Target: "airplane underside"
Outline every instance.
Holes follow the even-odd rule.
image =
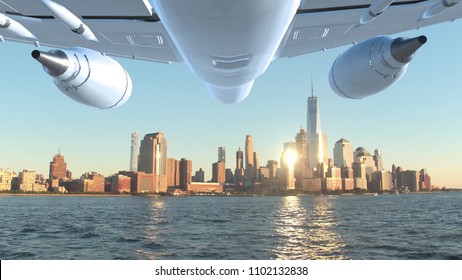
[[[185,63],[198,77],[204,81],[212,96],[224,103],[236,103],[245,99],[251,90],[254,80],[265,71],[273,59],[293,19],[300,4],[300,0],[232,0],[226,1],[204,0],[154,0],[152,4],[176,45]],[[224,4],[224,2],[232,2],[232,5]]]
[[[220,102],[228,104],[238,103],[247,97],[256,79],[265,72],[272,61],[284,57],[290,57],[347,44],[350,37],[353,44],[334,61],[328,77],[332,90],[341,97],[359,99],[378,93],[398,81],[405,73],[416,51],[428,41],[424,35],[414,38],[395,38],[377,33],[376,29],[392,19],[402,20],[407,27],[391,24],[384,26],[391,33],[414,26],[429,25],[447,18],[455,18],[460,12],[459,0],[421,0],[415,1],[395,0],[348,0],[347,3],[358,3],[354,6],[342,6],[343,2],[334,0],[335,4],[321,1],[281,0],[155,0],[138,2],[132,12],[144,16],[110,17],[100,14],[106,10],[103,6],[85,13],[99,12],[91,16],[75,14],[65,6],[80,7],[76,3],[65,0],[41,0],[33,4],[29,14],[20,14],[19,10],[27,11],[29,6],[18,0],[6,0],[19,9],[7,5],[4,12],[0,12],[0,41],[5,39],[5,34],[12,34],[10,39],[22,42],[34,42],[38,47],[42,41],[57,48],[47,52],[36,50],[32,52],[33,58],[40,62],[59,90],[75,101],[93,107],[105,109],[123,105],[131,97],[132,87],[131,78],[122,66],[109,56],[113,55],[137,59],[140,52],[148,61],[184,63],[205,85],[212,96]],[[44,27],[52,28],[59,35],[44,33]],[[402,13],[413,17],[398,17]],[[120,0],[114,0],[121,5],[126,5]],[[326,8],[316,8],[320,5]]]

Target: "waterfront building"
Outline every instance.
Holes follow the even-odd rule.
[[[351,167],[351,166],[353,162],[353,151],[352,144],[347,140],[343,138],[336,142],[333,150],[334,156],[334,165],[341,168],[346,167]]]
[[[343,191],[347,191],[347,192],[355,190],[354,189],[354,173],[353,168],[348,167],[344,166],[341,170],[342,181],[342,185]]]
[[[29,192],[42,192],[47,191],[47,187],[45,183],[43,181],[39,179],[40,175],[38,177],[35,171],[29,170],[24,170],[21,172],[19,172],[18,181],[19,179],[19,189],[20,191]]]
[[[267,167],[262,166],[262,167],[259,168],[259,182],[263,182],[262,183],[266,180],[270,179],[270,169]]]
[[[157,133],[149,134],[145,135],[145,136],[141,142],[140,148],[138,168],[139,171],[154,175],[154,184],[153,191],[157,193],[165,193],[167,190],[167,149],[168,143],[162,131]]]
[[[303,181],[303,177],[305,172],[308,168],[308,162],[307,155],[308,157],[308,152],[307,135],[306,130],[300,127],[300,131],[296,134],[295,138],[296,148],[296,162],[294,168],[295,180],[296,188],[299,189],[301,188],[301,182]]]
[[[111,191],[111,193],[115,194],[119,194],[126,193],[128,194],[131,193],[131,179],[129,176],[125,176],[120,174],[117,174],[110,177]]]
[[[236,153],[236,169],[242,169],[244,168],[243,163],[243,150],[242,152],[240,146],[239,149]]]
[[[383,170],[383,163],[381,150],[377,149],[375,149],[373,158],[375,165],[375,169],[379,171]]]
[[[303,182],[301,182],[299,192],[301,193],[320,194],[322,191],[322,178],[306,177],[305,176],[302,178]]]
[[[363,190],[367,190],[368,183],[366,178],[355,177],[354,180],[354,188]]]
[[[306,130],[301,127],[300,126],[300,131],[296,135],[295,139],[297,156],[296,169],[297,170],[304,169],[307,165],[307,134]]]
[[[180,161],[177,160],[173,158],[167,158],[167,186],[171,187],[172,186],[179,186],[180,184]]]
[[[421,169],[420,173],[419,182],[419,190],[422,191],[432,191],[433,189],[431,183],[431,178],[428,174],[426,169]]]
[[[243,161],[244,156],[243,151],[242,152],[240,146],[238,150],[236,153],[236,167],[234,175],[235,183],[237,185],[241,185],[244,181],[244,164],[243,166],[244,160]]]
[[[17,175],[7,169],[6,170],[2,169],[0,169],[0,191],[8,191],[12,190],[12,187],[13,177],[17,177]]]
[[[258,182],[259,180],[259,169],[260,163],[258,151],[257,153],[256,150],[253,154],[253,164],[254,176],[253,180],[254,182]]]
[[[402,174],[404,171],[404,169],[400,166],[396,166],[398,167],[395,167],[393,172],[394,176],[393,175],[395,189],[402,191],[404,187],[403,186]]]
[[[224,146],[222,147],[218,147],[218,161],[220,161],[226,164],[226,150]]]
[[[50,162],[49,171],[49,178],[59,179],[61,178],[65,178],[66,176],[67,167],[67,163],[66,163],[63,155],[61,155],[60,150],[57,155],[54,156],[52,161]]]
[[[328,140],[326,134],[322,133],[321,128],[320,112],[319,108],[318,99],[314,94],[313,88],[312,86],[311,95],[307,100],[307,124],[308,164],[309,168],[317,168],[319,163],[323,163],[325,167],[327,167],[328,155]]]
[[[182,158],[179,163],[179,185],[182,189],[186,190],[188,183],[189,185],[192,181],[192,160],[188,160],[184,158]]]
[[[267,163],[266,167],[269,169],[269,178],[275,178],[277,174],[278,166],[278,162],[274,160],[268,160]]]
[[[353,168],[348,167],[344,166],[341,170],[342,174],[342,178],[348,178],[353,179],[354,177],[354,172]]]
[[[372,172],[377,170],[376,167],[375,162],[373,158],[369,152],[364,148],[363,147],[359,147],[355,150],[354,155],[354,161],[357,162],[363,163],[365,165],[365,169],[367,176],[367,180],[370,181],[371,176]]]
[[[229,184],[234,184],[235,181],[233,172],[232,172],[231,168],[227,168],[225,172],[226,174],[225,179],[226,177],[225,182]]]
[[[69,170],[67,170],[67,164],[63,155],[58,150],[58,154],[55,155],[49,165],[49,186],[50,190],[56,190],[59,186],[61,180],[65,179],[70,180],[71,178],[70,176],[71,174]]]
[[[325,182],[326,180],[326,186],[325,190],[328,191],[341,191],[343,190],[341,172],[341,168],[335,167],[331,166],[333,167],[328,167],[328,171],[327,172]]]
[[[81,176],[81,185],[79,185],[79,187],[78,191],[80,192],[87,193],[101,193],[105,192],[105,177],[102,175],[96,172],[87,172]]]
[[[281,176],[284,183],[283,187],[287,188],[284,190],[293,190],[296,188],[295,183],[296,182],[295,177],[295,165],[297,157],[296,150],[296,142],[289,142],[284,144],[284,150],[281,156]]]
[[[373,192],[384,192],[392,190],[392,179],[391,172],[382,170],[378,170],[371,173],[371,180],[368,185],[368,191]]]
[[[139,172],[129,171],[120,171],[118,174],[130,177],[130,193],[150,193],[154,192],[154,175],[143,172],[137,171]]]
[[[412,192],[416,192],[419,191],[419,172],[412,170],[408,170],[404,171],[400,171],[398,176],[401,180],[400,179],[401,186],[400,184],[401,189],[406,189]]]
[[[187,186],[186,190],[191,193],[210,193],[208,194],[217,193],[223,193],[223,184],[215,183],[192,183]]]
[[[130,164],[130,171],[137,171],[138,167],[139,146],[139,136],[137,132],[133,132],[135,133],[132,133],[131,142]]]
[[[212,178],[211,182],[216,183],[223,184],[226,180],[226,174],[225,163],[220,161],[213,163],[212,168]]]
[[[193,181],[196,182],[205,182],[205,174],[201,167],[199,170],[195,172],[194,179]]]
[[[355,182],[354,178],[342,178],[342,187],[343,191],[349,192],[354,190],[355,186]]]
[[[367,190],[367,178],[366,167],[365,163],[361,162],[353,162],[352,165],[353,169],[354,183],[354,187],[360,189]]]
[[[24,169],[23,171],[19,172],[19,177],[18,175],[19,181],[19,190],[27,192],[31,192],[34,191],[35,177],[35,171],[29,170]]]
[[[245,170],[246,184],[251,185],[252,185],[254,181],[254,177],[255,171],[254,173],[255,168],[254,163],[254,153],[253,140],[252,135],[246,135],[245,146]]]

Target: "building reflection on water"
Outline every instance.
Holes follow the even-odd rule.
[[[161,259],[165,257],[166,253],[164,249],[164,245],[165,241],[163,237],[166,230],[166,224],[168,223],[166,214],[165,213],[165,203],[163,200],[153,199],[149,205],[149,221],[146,222],[146,226],[143,235],[143,242],[142,249],[136,250],[135,255],[137,255],[138,259],[148,259],[152,260]]]
[[[345,259],[345,244],[337,230],[340,223],[336,217],[332,197],[293,197],[229,198],[200,198],[170,199],[156,198],[147,203],[146,216],[140,218],[142,228],[139,238],[139,242],[132,243],[134,259],[294,259],[298,260],[309,259]]]
[[[316,260],[323,259],[345,259],[344,248],[346,246],[341,237],[334,229],[340,224],[334,215],[334,210],[330,199],[326,197],[320,197],[305,199],[294,196],[283,197],[279,208],[274,217],[274,236],[278,242],[272,253],[274,254],[276,259],[312,259]]]

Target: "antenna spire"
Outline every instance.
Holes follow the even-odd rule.
[[[313,81],[313,77],[311,74],[311,97],[314,97],[314,90]]]

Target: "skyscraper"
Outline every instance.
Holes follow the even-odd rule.
[[[225,147],[218,147],[218,161],[220,161],[226,164],[226,151]]]
[[[324,166],[327,166],[328,153],[327,134],[322,133],[321,129],[320,112],[319,113],[318,98],[314,94],[313,87],[312,83],[311,95],[307,101],[307,131],[308,153],[308,166],[312,168],[316,168],[319,163],[324,164]]]
[[[244,176],[243,157],[244,159],[243,150],[242,152],[240,146],[239,149],[236,153],[236,167],[234,176],[235,182],[236,185],[240,185],[244,180]]]
[[[354,161],[356,162],[360,162],[365,164],[366,172],[368,181],[370,181],[372,172],[377,170],[376,167],[374,159],[371,155],[366,149],[362,147],[359,147],[355,150],[354,155]]]
[[[236,153],[236,170],[240,170],[243,169],[243,151],[242,153],[240,146],[239,149]]]
[[[336,142],[333,150],[334,154],[334,165],[341,168],[346,167],[351,168],[351,166],[353,162],[353,151],[352,144],[347,140],[343,138]]]
[[[191,184],[192,180],[192,161],[184,158],[182,158],[179,164],[180,170],[180,185],[183,190],[186,190],[189,184]]]
[[[225,182],[226,178],[226,171],[224,162],[219,161],[212,164],[212,182],[222,184]]]
[[[260,164],[259,157],[259,156],[258,152],[254,152],[253,155],[254,164],[253,162],[254,177],[254,181],[257,182],[258,182],[259,176],[259,172],[258,172]]]
[[[67,169],[67,163],[66,163],[63,155],[59,151],[57,155],[54,156],[52,161],[50,162],[49,169],[49,188],[51,189],[59,187],[59,181],[62,179],[67,178],[70,173]]]
[[[137,132],[133,132],[135,133],[132,133],[131,142],[130,165],[130,171],[137,171],[138,165],[138,159],[139,143],[138,145],[139,140],[139,136]]]
[[[297,164],[296,162],[297,169],[306,166],[307,160],[307,134],[306,130],[301,127],[299,133],[297,133],[295,138],[296,144],[297,160]]]
[[[291,190],[295,189],[295,182],[294,163],[295,165],[297,155],[296,154],[296,143],[294,142],[287,142],[289,143],[284,143],[284,150],[281,156],[281,175],[286,187],[287,187],[287,190]]]
[[[249,183],[253,180],[254,174],[254,156],[253,143],[253,139],[251,135],[247,135],[246,137],[245,148],[245,176],[246,176]]]
[[[176,186],[180,186],[180,161],[177,160],[173,158],[167,158],[167,186],[170,187]]]
[[[152,189],[153,192],[167,192],[167,146],[168,144],[162,132],[157,132],[159,133],[147,134],[141,142],[138,167],[138,171],[144,172],[154,175],[154,185]]]
[[[205,176],[204,172],[201,167],[199,170],[195,172],[194,181],[195,182],[204,182],[205,180]]]
[[[382,155],[381,150],[377,149],[375,149],[373,158],[375,163],[376,170],[380,171],[383,170],[383,166]]]
[[[67,165],[66,163],[63,154],[62,156],[59,150],[58,154],[53,157],[53,161],[51,162],[50,163],[49,174],[49,178],[52,179],[59,179],[64,178],[66,177]]]

